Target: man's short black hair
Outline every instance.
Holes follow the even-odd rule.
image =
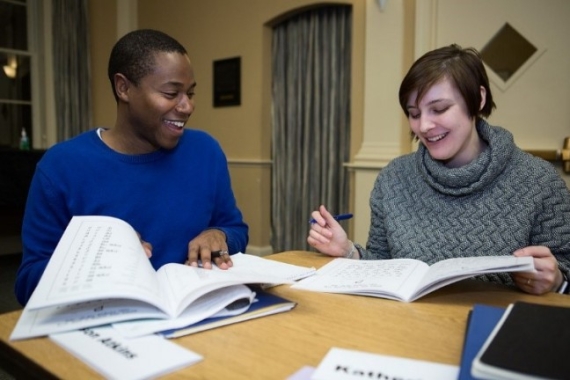
[[[154,55],[161,52],[177,52],[186,56],[187,51],[178,41],[166,34],[160,31],[149,29],[141,29],[128,33],[118,40],[111,52],[108,67],[108,75],[115,98],[118,101],[114,81],[114,75],[118,73],[122,74],[137,86],[141,79],[153,71],[155,62]]]

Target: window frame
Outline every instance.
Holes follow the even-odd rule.
[[[31,106],[32,118],[32,148],[37,149],[45,149],[52,145],[56,142],[55,114],[55,103],[53,87],[53,66],[50,52],[52,44],[51,27],[51,20],[52,0],[26,0],[25,3],[9,0],[0,0],[3,3],[15,4],[26,7],[28,42],[27,50],[19,50],[0,47],[0,52],[30,57],[31,84],[31,101],[0,99],[1,104],[23,104]]]

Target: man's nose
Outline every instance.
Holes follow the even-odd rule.
[[[182,113],[188,114],[189,115],[193,112],[194,108],[194,101],[188,95],[184,95],[183,97],[176,107],[176,111]]]

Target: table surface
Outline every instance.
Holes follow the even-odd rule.
[[[515,301],[525,301],[544,304],[570,306],[570,297],[552,293],[542,296],[528,295],[514,288],[472,280],[464,280],[429,294],[411,303],[361,296],[320,293],[292,289],[287,285],[273,287],[269,291],[298,303],[293,310],[178,338],[173,341],[203,356],[203,361],[176,372],[166,375],[165,379],[285,379],[304,366],[316,367],[332,346],[381,354],[459,365],[468,313],[474,304],[479,303],[504,307]],[[21,312],[17,311],[0,315],[0,366],[24,370],[27,376],[83,379],[102,378],[99,374],[47,338],[10,342],[9,337]],[[272,255],[267,258],[299,265],[318,268],[332,259],[323,255],[301,251],[291,251]]]

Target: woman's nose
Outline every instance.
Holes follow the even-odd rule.
[[[433,129],[434,125],[435,125],[433,121],[427,117],[422,115],[420,119],[420,127],[419,129],[421,133],[425,133],[432,129]]]

